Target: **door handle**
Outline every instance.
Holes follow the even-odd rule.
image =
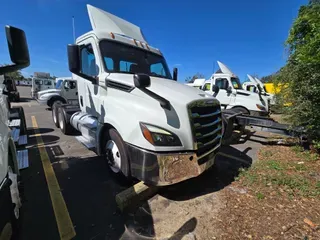
[[[76,92],[77,97],[78,96],[78,92]]]

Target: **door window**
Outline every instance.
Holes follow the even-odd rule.
[[[224,78],[217,78],[215,81],[215,85],[219,87],[219,89],[224,89],[225,91],[228,87],[229,86],[228,79]]]
[[[165,77],[166,75],[165,69],[162,63],[160,62],[158,63],[157,63],[150,65],[150,74],[153,76],[158,76]]]
[[[81,71],[82,73],[92,77],[97,76],[99,71],[98,67],[96,63],[96,59],[94,55],[93,49],[91,44],[88,45],[81,49]]]
[[[211,83],[205,83],[205,85],[204,85],[202,90],[205,91],[210,91],[210,89]]]

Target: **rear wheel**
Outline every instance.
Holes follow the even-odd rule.
[[[59,128],[59,122],[58,113],[58,109],[61,104],[61,102],[60,101],[56,101],[56,103],[55,101],[52,107],[52,118],[55,125],[55,126]]]
[[[115,129],[112,128],[108,130],[108,139],[105,144],[105,153],[107,162],[112,172],[118,175],[123,175],[127,177],[128,178],[130,178],[129,158],[124,142],[120,135]]]
[[[20,212],[21,202],[19,188],[18,180],[18,176],[16,172],[13,170],[15,169],[12,162],[12,156],[13,155],[9,154],[9,158],[8,175],[9,178],[12,182],[10,186],[10,190],[12,203],[11,226],[12,232],[12,238],[10,239],[18,239],[19,232],[20,226]]]
[[[72,134],[72,127],[70,123],[69,119],[67,119],[65,115],[62,107],[60,107],[62,106],[58,107],[58,118],[59,126],[62,132],[66,135],[70,134],[71,132]]]

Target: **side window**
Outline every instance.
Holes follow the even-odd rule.
[[[113,59],[108,57],[104,57],[104,60],[107,70],[114,71],[114,63]]]
[[[42,85],[43,83],[43,81],[41,80],[35,80],[35,84],[38,85]]]
[[[76,87],[76,81],[69,81],[69,88],[72,89],[76,89],[77,85]]]
[[[123,72],[130,72],[137,73],[137,64],[131,62],[125,61],[120,61],[120,71]]]
[[[151,75],[155,75],[166,76],[166,71],[165,73],[164,67],[162,63],[157,63],[150,65],[150,71]]]
[[[215,85],[219,87],[219,89],[224,89],[226,90],[228,88],[229,84],[227,79],[225,78],[217,78],[215,81]]]
[[[204,85],[202,90],[205,91],[210,91],[210,89],[211,83],[205,83],[205,85]]]
[[[91,44],[88,45],[81,49],[81,72],[89,76],[97,76],[99,72],[98,65],[97,67],[96,60],[94,54],[93,49]]]
[[[53,81],[48,80],[44,80],[44,85],[47,86],[51,86],[52,82]]]
[[[70,89],[69,85],[69,81],[65,81],[64,84],[64,89]]]

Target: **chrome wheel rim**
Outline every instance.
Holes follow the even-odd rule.
[[[120,172],[121,168],[121,156],[118,147],[114,141],[110,140],[109,140],[106,145],[106,153],[107,161],[112,171],[116,173]]]

